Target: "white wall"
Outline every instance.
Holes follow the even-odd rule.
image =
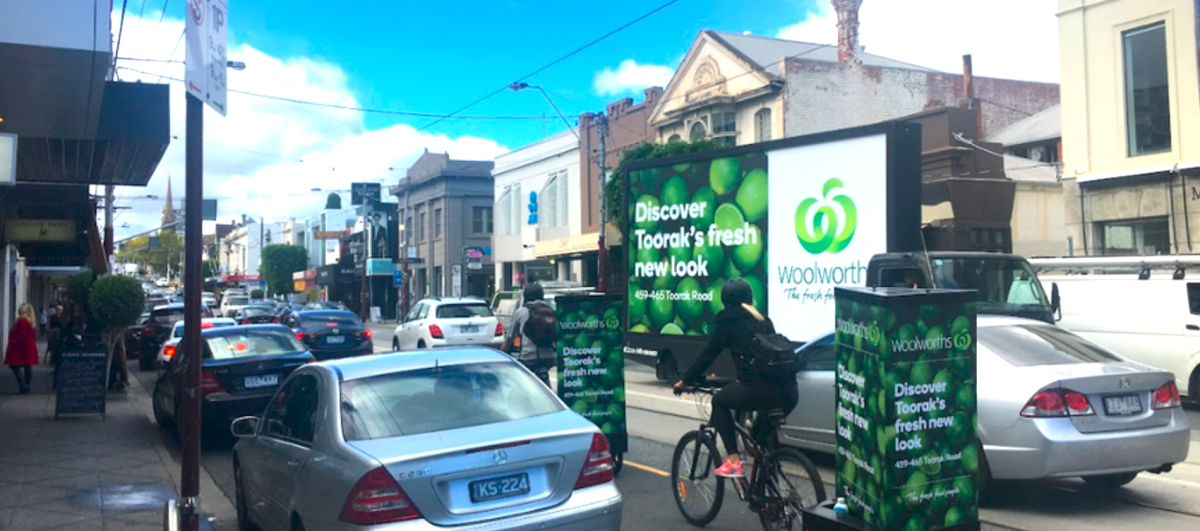
[[[553,174],[566,169],[568,224],[563,236],[580,234],[582,229],[579,141],[571,132],[567,131],[497,157],[495,161],[494,178],[494,198],[498,202],[507,189],[519,186],[518,205],[510,210],[510,215],[519,216],[519,234],[503,235],[501,224],[503,217],[499,212],[499,204],[495,204],[494,217],[493,255],[495,263],[532,261],[536,259],[533,247],[537,241],[537,225],[527,224],[528,212],[527,208],[529,192],[534,191],[540,194],[548,179]],[[501,281],[497,274],[497,282]]]
[[[104,52],[111,52],[110,0],[0,0],[0,42],[34,46],[49,47]]]

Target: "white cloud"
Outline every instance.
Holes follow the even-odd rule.
[[[962,54],[972,54],[974,74],[981,76],[1049,82],[1059,82],[1058,22],[1055,15],[1057,3],[1049,0],[1010,0],[1001,7],[992,2],[966,2],[959,0],[867,0],[860,9],[860,42],[869,53],[949,72],[962,72]],[[818,1],[817,10],[808,12],[803,22],[783,28],[778,36],[782,38],[820,43],[837,44],[836,18],[828,1]]]
[[[595,74],[593,82],[593,89],[596,94],[602,96],[619,96],[629,94],[637,94],[647,88],[654,86],[665,87],[674,73],[674,69],[664,65],[638,64],[634,59],[624,59],[616,69],[606,67]]]
[[[491,140],[467,136],[455,138],[418,132],[412,126],[398,125],[376,130],[365,129],[361,112],[307,106],[229,92],[227,118],[205,108],[205,197],[218,199],[219,218],[224,221],[243,215],[273,219],[308,216],[323,207],[326,193],[311,193],[311,189],[348,190],[351,182],[375,181],[386,187],[395,183],[427,147],[431,152],[447,152],[456,159],[489,160],[508,150]],[[230,87],[239,90],[331,104],[358,106],[344,71],[336,65],[307,58],[275,58],[246,43],[230,43],[230,58],[247,63],[246,71],[229,71]],[[144,231],[158,226],[164,200],[144,198],[147,194],[163,198],[170,178],[177,209],[185,187],[185,109],[182,83],[170,83],[170,132],[178,137],[172,141],[148,187],[119,187],[117,205],[130,205],[133,209],[120,211],[116,221],[118,236]],[[168,55],[182,30],[182,22],[168,18],[158,27],[158,12],[146,14],[142,20],[127,16],[120,52],[121,57],[162,59]],[[160,71],[173,78],[183,78],[184,65],[121,60],[117,64],[156,74],[147,75],[119,69],[122,81],[156,82]],[[174,59],[185,57],[182,44]],[[247,151],[267,153],[278,157],[265,156]]]

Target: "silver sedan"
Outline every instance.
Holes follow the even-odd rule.
[[[399,530],[542,530],[615,531],[621,527],[622,498],[613,481],[613,463],[607,440],[592,423],[568,409],[526,369],[507,356],[488,348],[368,356],[308,365],[291,374],[260,417],[243,417],[233,423],[234,434],[241,438],[233,450],[237,511],[240,529],[360,531],[369,528]]]
[[[1129,483],[1142,471],[1161,472],[1186,459],[1189,446],[1189,429],[1171,373],[1126,360],[1062,328],[1030,320],[990,316],[978,316],[977,383],[978,431],[985,455],[980,459],[981,485],[992,479],[1023,480],[1056,477],[1080,477],[1095,485],[1113,488]],[[829,453],[835,450],[835,389],[836,347],[831,333],[804,346],[805,367],[798,376],[802,404],[792,412],[779,437],[784,444]]]

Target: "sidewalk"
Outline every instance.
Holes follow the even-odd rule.
[[[133,377],[127,393],[108,393],[106,420],[91,415],[54,420],[55,396],[51,388],[51,371],[42,364],[34,369],[32,395],[17,395],[17,383],[6,366],[0,374],[0,531],[147,531],[162,530],[164,502],[177,497],[179,464],[163,444],[164,437],[148,417],[149,394]],[[226,513],[230,505],[223,495],[216,500],[202,492],[202,503],[208,512],[218,508]]]

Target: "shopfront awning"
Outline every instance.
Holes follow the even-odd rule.
[[[595,232],[589,234],[579,235],[556,239],[536,242],[534,255],[538,258],[547,258],[574,255],[598,251],[598,236]]]

